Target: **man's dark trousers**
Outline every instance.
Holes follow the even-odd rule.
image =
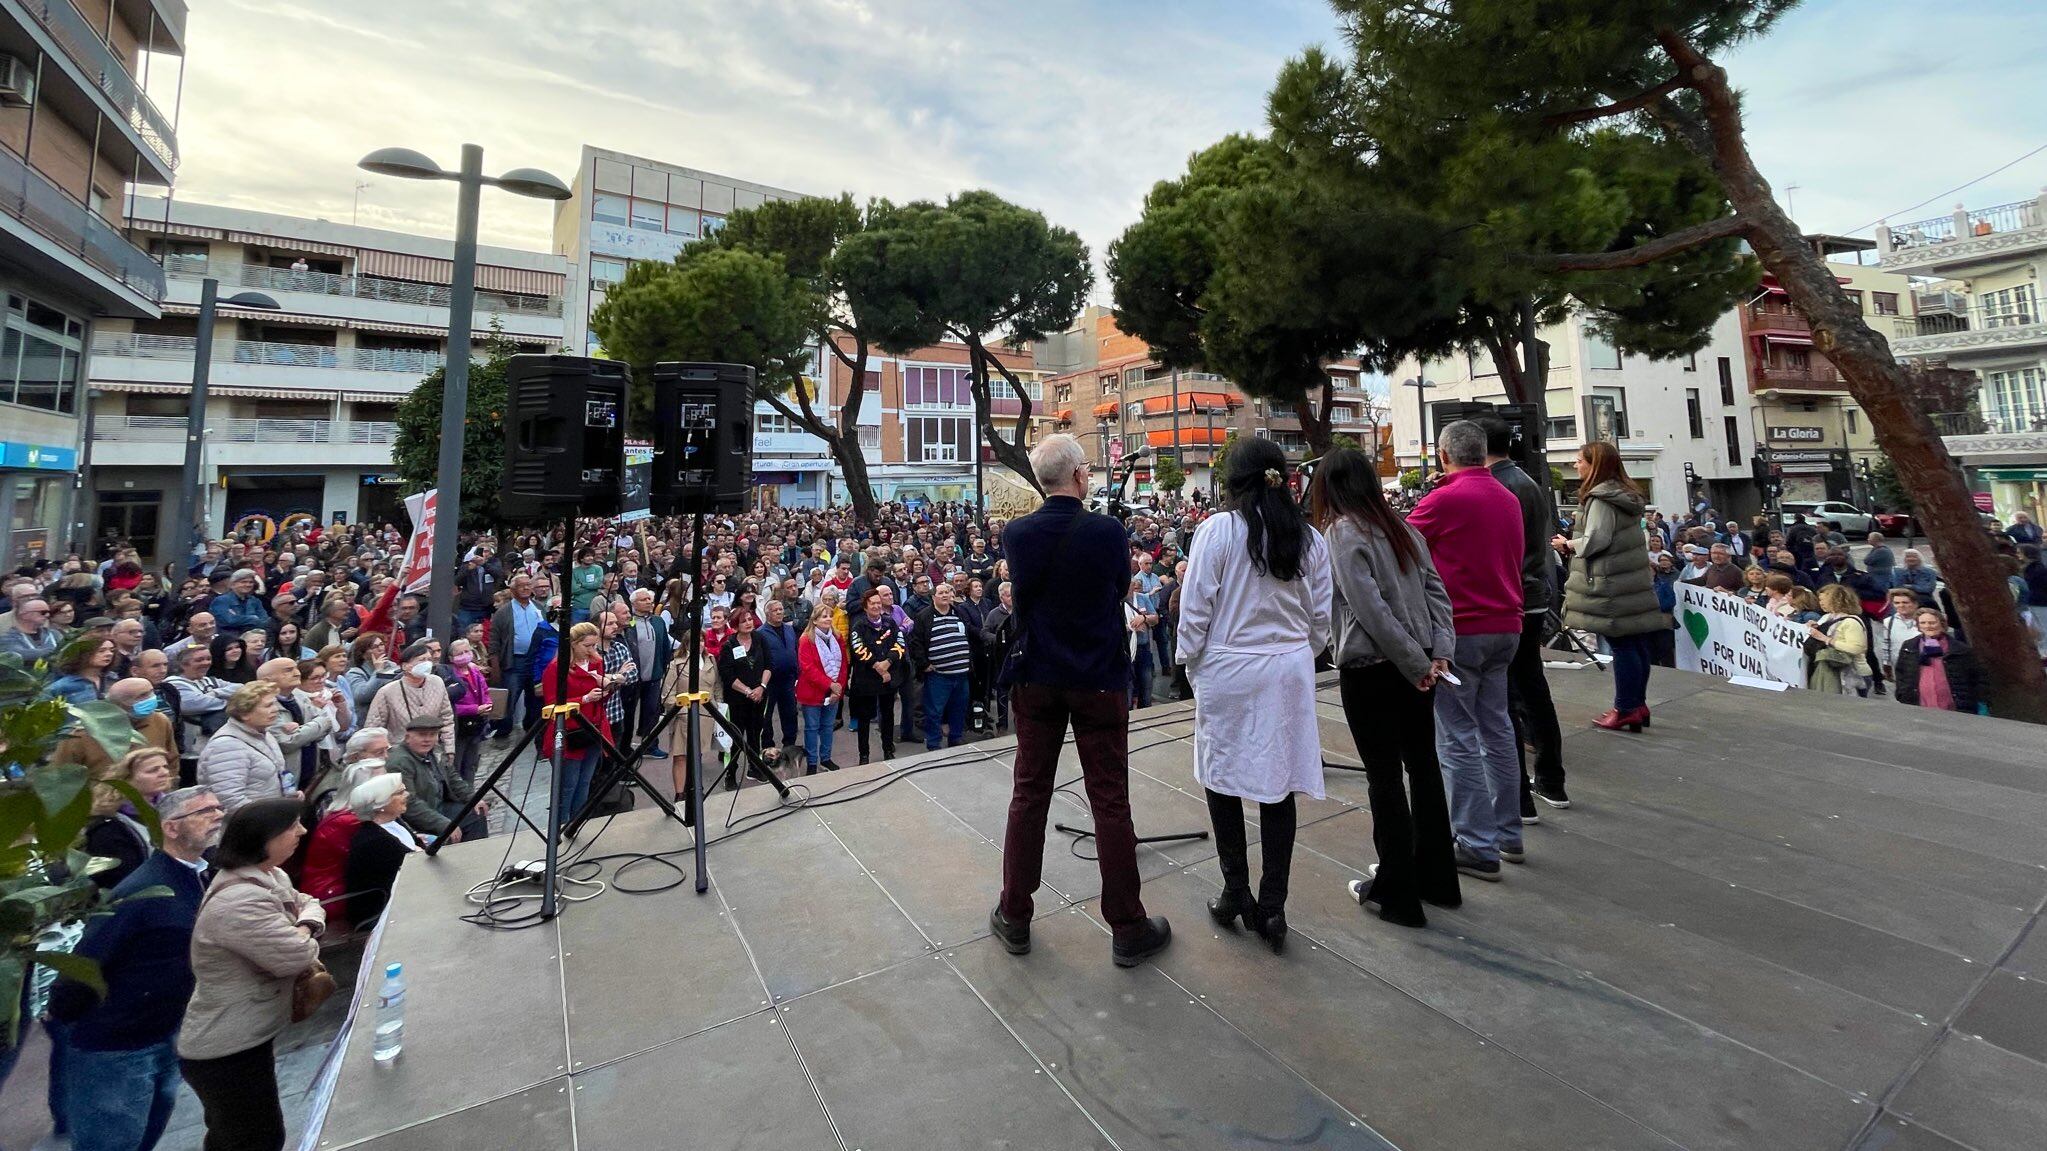
[[[1070,719],[1094,822],[1098,860],[1103,883],[1101,913],[1118,939],[1142,935],[1145,924],[1128,791],[1128,691],[1094,691],[1021,683],[1012,690],[1012,714],[1017,734],[1014,785],[1003,849],[1003,890],[999,907],[1005,920],[1024,925],[1033,918],[1033,895],[1040,884],[1048,814],[1061,747]]]
[[[796,682],[794,678],[778,675],[770,680],[765,701],[768,722],[763,727],[771,736],[774,717],[779,715],[783,734],[781,743],[785,745],[800,745],[802,741],[802,732],[799,722],[799,714],[795,692]]]
[[[1529,766],[1526,761],[1526,745],[1534,744],[1537,754],[1532,779],[1548,790],[1561,790],[1566,777],[1562,761],[1562,735],[1543,667],[1543,647],[1547,634],[1548,613],[1526,613],[1518,648],[1509,668],[1510,715],[1515,727],[1517,753],[1522,761],[1523,796],[1527,795],[1531,787]]]

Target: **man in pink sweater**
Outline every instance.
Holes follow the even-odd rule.
[[[1452,604],[1457,643],[1453,666],[1460,685],[1442,679],[1434,689],[1438,755],[1449,786],[1456,866],[1461,873],[1489,882],[1501,878],[1501,860],[1524,862],[1520,807],[1520,770],[1508,701],[1509,669],[1521,638],[1523,602],[1521,570],[1524,531],[1519,501],[1485,468],[1486,436],[1475,421],[1457,421],[1441,429],[1436,441],[1445,477],[1408,518],[1424,537]]]

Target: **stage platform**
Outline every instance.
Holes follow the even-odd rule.
[[[1175,943],[1155,964],[1117,970],[1095,908],[1097,871],[1051,831],[1032,953],[1012,958],[987,936],[1014,745],[1001,741],[815,778],[817,790],[856,794],[889,769],[948,759],[853,802],[816,808],[711,842],[711,892],[607,893],[534,930],[497,933],[459,922],[463,892],[499,864],[500,839],[407,864],[377,960],[403,960],[411,985],[405,1052],[392,1068],[372,1065],[367,1022],[354,1030],[319,1146],[382,1151],[575,1147],[577,1151],[1030,1148],[1770,1149],[1987,1151],[2047,1146],[2047,933],[2037,928],[2047,890],[2047,741],[2036,728],[1865,701],[1771,694],[1659,669],[1651,686],[1654,728],[1638,737],[1590,728],[1609,695],[1604,673],[1553,670],[1575,805],[1527,831],[1528,860],[1495,885],[1466,879],[1464,907],[1406,931],[1364,914],[1343,889],[1374,858],[1363,775],[1332,771],[1329,800],[1302,805],[1286,954],[1213,926],[1202,907],[1220,882],[1206,840],[1142,850],[1146,905],[1174,921]],[[1140,836],[1207,827],[1192,772],[1191,715],[1184,705],[1145,710],[1132,721],[1132,798]],[[644,809],[614,821],[597,852],[680,850],[685,831]],[[1332,761],[1356,762],[1333,684],[1324,681],[1321,733]],[[1085,804],[1059,798],[1054,819],[1085,826]],[[748,788],[738,811],[767,808],[772,792]],[[673,877],[643,866],[625,877],[640,886]]]

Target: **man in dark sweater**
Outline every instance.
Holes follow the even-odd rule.
[[[968,701],[970,673],[974,662],[979,656],[981,641],[978,619],[956,602],[952,584],[941,584],[934,588],[932,606],[917,614],[908,656],[924,686],[925,743],[928,750],[938,750],[941,726],[950,746],[956,746],[963,740]]]
[[[223,819],[221,801],[206,788],[188,788],[168,794],[159,806],[163,845],[111,893],[112,914],[91,921],[75,953],[97,963],[107,991],[103,998],[84,984],[62,979],[54,986],[50,1003],[51,1016],[70,1024],[66,1105],[76,1144],[97,1147],[151,1147],[163,1133],[176,1103],[181,1069],[174,1042],[195,983],[190,958],[191,937],[205,889],[203,853],[215,840]],[[168,889],[167,896],[129,898],[151,888]]]
[[[1551,505],[1541,486],[1510,458],[1512,432],[1506,421],[1491,417],[1479,421],[1487,436],[1487,468],[1519,501],[1523,529],[1521,579],[1523,597],[1522,632],[1508,675],[1510,714],[1515,726],[1517,751],[1522,754],[1520,808],[1524,823],[1538,821],[1534,796],[1558,808],[1569,807],[1562,756],[1562,735],[1543,667],[1542,648],[1548,633],[1548,614],[1553,602],[1553,552],[1548,541],[1557,533]],[[1532,778],[1524,750],[1530,743],[1537,749]]]
[[[1040,884],[1046,824],[1060,750],[1070,720],[1093,816],[1103,889],[1100,911],[1113,933],[1112,957],[1119,966],[1133,966],[1167,947],[1171,932],[1165,917],[1147,917],[1141,899],[1128,794],[1127,748],[1130,670],[1122,605],[1130,574],[1125,530],[1112,518],[1083,510],[1090,470],[1084,451],[1074,437],[1055,433],[1031,450],[1033,470],[1048,498],[1040,509],[1009,524],[1003,533],[1022,654],[1011,698],[1017,738],[1013,793],[1003,851],[1003,892],[990,920],[994,933],[1013,955],[1028,952],[1034,893]]]

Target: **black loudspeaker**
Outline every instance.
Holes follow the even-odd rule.
[[[660,363],[652,369],[655,419],[651,509],[655,515],[742,512],[749,506],[751,493],[752,423],[754,371],[750,366],[713,363]]]
[[[1546,445],[1533,405],[1500,404],[1472,401],[1441,401],[1430,405],[1435,432],[1439,435],[1442,428],[1458,420],[1476,420],[1489,417],[1505,421],[1512,434],[1509,455],[1520,468],[1541,485],[1547,485],[1549,468]]]
[[[512,357],[507,365],[506,456],[500,498],[502,516],[509,521],[570,516],[613,517],[621,512],[625,417],[631,375],[625,363],[564,355],[519,354]]]

